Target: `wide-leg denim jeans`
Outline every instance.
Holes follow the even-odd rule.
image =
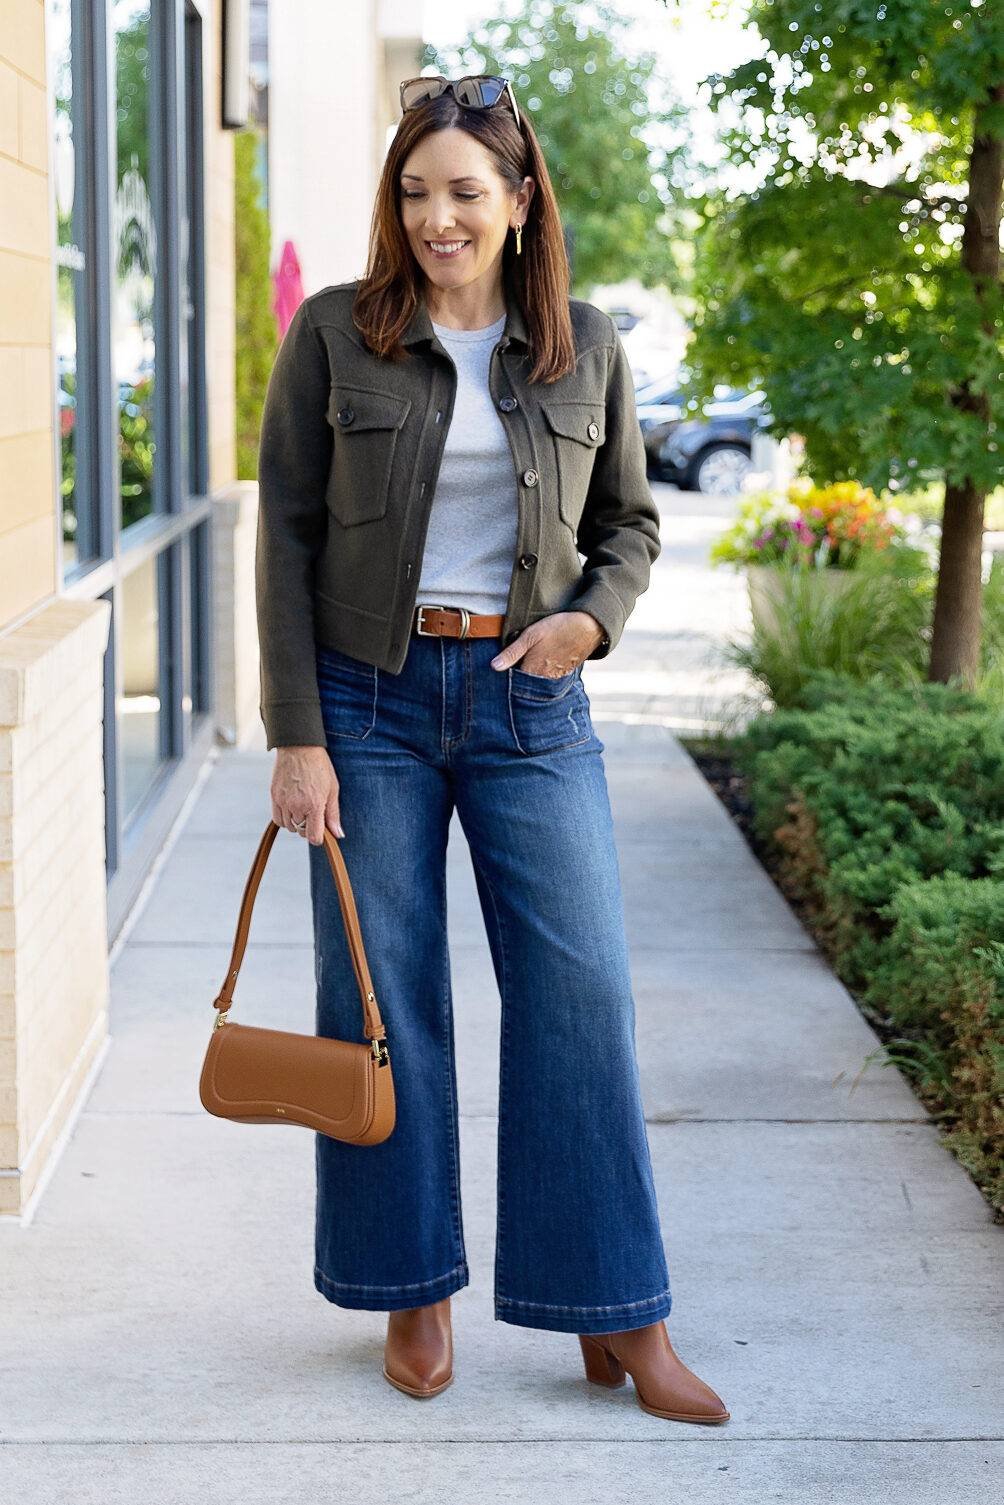
[[[502,641],[413,635],[405,665],[398,675],[318,644],[316,662],[328,748],[340,785],[341,840],[394,1070],[397,1116],[391,1137],[377,1146],[354,1146],[317,1134],[315,1287],[342,1307],[388,1310],[434,1303],[470,1283],[461,1210],[458,1122],[445,869],[448,830],[455,807],[469,848],[501,1002],[494,1305],[495,1320],[567,1332],[610,1332],[644,1326],[670,1313],[671,1297],[640,1091],[620,878],[602,752],[579,667],[558,679],[489,666]],[[319,1034],[361,1039],[359,997],[332,875],[322,846],[309,846]]]

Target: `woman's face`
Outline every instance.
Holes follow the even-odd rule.
[[[404,161],[399,188],[402,222],[416,260],[430,282],[442,289],[457,288],[497,274],[504,242],[512,225],[524,223],[534,184],[528,176],[517,194],[510,193],[483,145],[465,131],[455,127],[427,134]],[[448,254],[437,254],[432,243],[450,246]]]

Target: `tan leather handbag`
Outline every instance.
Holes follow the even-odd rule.
[[[335,882],[362,1005],[363,1032],[370,1044],[233,1023],[228,1018],[234,989],[247,941],[254,901],[279,825],[270,820],[261,840],[244,891],[228,974],[213,1005],[219,1010],[200,1075],[200,1100],[209,1113],[244,1123],[296,1123],[349,1143],[368,1145],[387,1140],[395,1125],[394,1087],[385,1031],[370,977],[350,881],[336,838],[325,826],[323,840]]]

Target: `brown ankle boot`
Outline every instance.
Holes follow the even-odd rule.
[[[388,1325],[384,1354],[384,1376],[398,1389],[417,1398],[425,1398],[438,1394],[452,1382],[453,1353],[450,1296],[437,1302],[414,1308],[393,1310],[388,1313]]]
[[[587,1378],[594,1383],[615,1387],[623,1385],[626,1371],[632,1375],[638,1404],[647,1412],[662,1418],[705,1423],[726,1421],[730,1415],[721,1399],[680,1360],[673,1350],[663,1320],[645,1327],[622,1332],[579,1335]]]

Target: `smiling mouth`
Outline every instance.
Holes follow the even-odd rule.
[[[446,259],[459,254],[470,244],[470,240],[438,243],[451,249],[437,249],[437,243],[427,240],[426,245],[431,254],[440,259]]]

